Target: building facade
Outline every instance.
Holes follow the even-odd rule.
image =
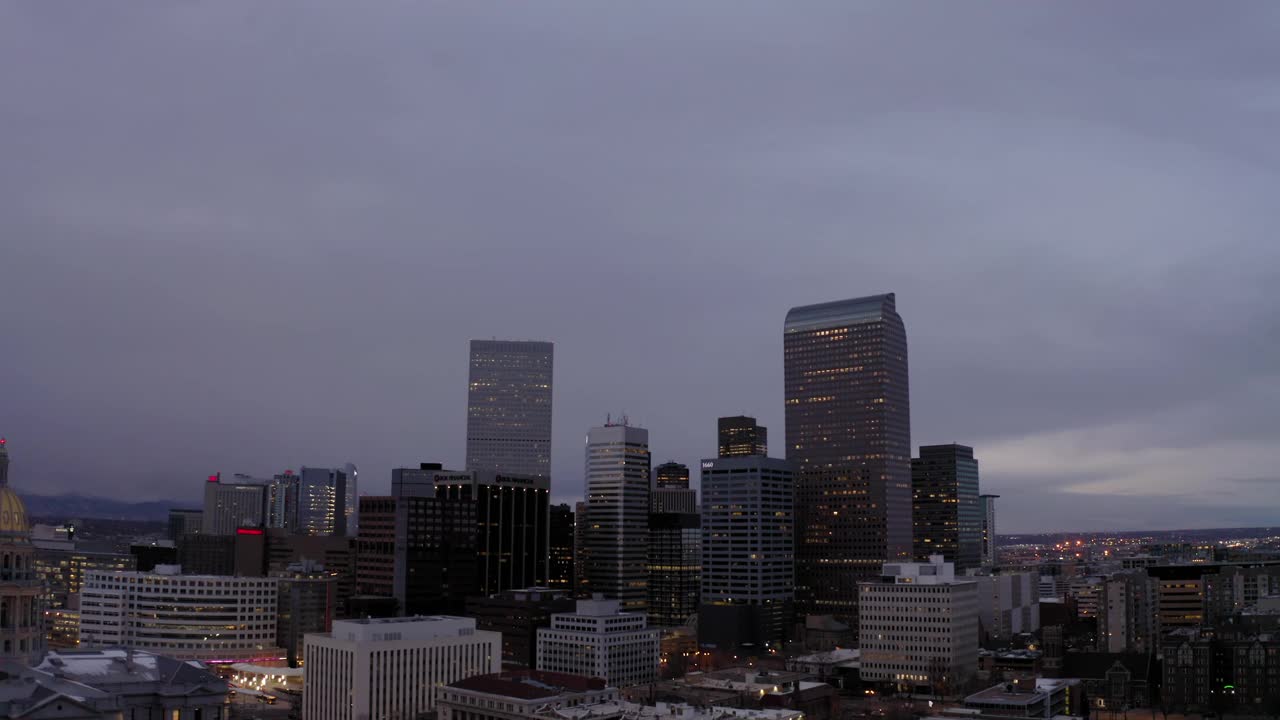
[[[1118,653],[1149,653],[1157,651],[1154,585],[1143,569],[1112,574],[1100,584],[1096,610],[1098,647],[1099,652]]]
[[[979,469],[971,447],[956,444],[920,446],[920,456],[912,459],[913,525],[914,554],[918,561],[933,555],[941,555],[955,566],[957,573],[982,565],[982,510],[979,498]]]
[[[276,573],[278,591],[277,610],[277,645],[282,648],[289,667],[298,668],[304,658],[305,636],[309,634],[329,632],[338,613],[337,574],[326,571],[322,565],[307,561],[296,565],[283,572]]]
[[[979,498],[980,513],[982,520],[982,548],[981,553],[982,563],[987,566],[995,566],[999,562],[996,517],[996,506],[995,501],[1000,495],[988,494],[981,494]]]
[[[203,511],[198,509],[176,509],[169,510],[168,523],[168,539],[176,541],[184,535],[197,533],[201,532],[203,523]]]
[[[940,694],[950,694],[976,674],[978,665],[979,627],[978,585],[973,580],[956,580],[953,565],[944,561],[941,556],[932,556],[927,563],[907,563],[885,564],[881,579],[862,584],[860,617],[861,677],[864,682],[883,683],[914,691],[919,689]]]
[[[649,539],[647,555],[648,583],[648,624],[658,627],[675,627],[685,625],[698,611],[701,589],[702,530],[698,513],[656,512],[649,515]]]
[[[80,641],[83,648],[127,647],[185,659],[216,660],[276,660],[284,655],[276,644],[277,622],[277,584],[276,578],[181,575],[175,566],[159,566],[154,573],[90,571],[81,594]]]
[[[9,485],[9,458],[7,441],[0,437],[0,660],[14,660],[25,664],[42,656],[46,646],[45,619],[42,599],[43,583],[35,568],[35,552],[31,542],[31,530],[24,503],[18,495]]]
[[[698,513],[697,492],[689,487],[689,468],[681,463],[667,462],[657,467],[654,472],[654,486],[651,490],[650,501],[650,510],[654,513]]]
[[[767,428],[758,425],[754,417],[744,416],[733,416],[718,418],[718,457],[724,458],[756,455],[767,456]]]
[[[530,668],[536,667],[537,632],[541,628],[550,627],[552,614],[573,612],[577,605],[567,591],[544,588],[529,588],[488,595],[468,598],[466,605],[466,615],[476,618],[477,628],[500,633],[502,637],[502,658],[504,663]]]
[[[620,688],[652,682],[658,677],[660,639],[658,629],[648,629],[644,614],[624,612],[619,600],[607,600],[597,596],[590,600],[578,600],[576,612],[552,615],[551,627],[538,629],[537,664],[539,670],[602,678],[606,684]]]
[[[437,473],[434,478],[437,499],[470,502],[475,506],[476,528],[477,585],[479,593],[486,595],[514,589],[549,585],[550,479],[545,475],[521,475],[483,470],[463,473],[449,472]]]
[[[237,529],[244,527],[262,528],[267,524],[266,507],[267,485],[261,482],[245,480],[224,482],[219,474],[208,477],[204,489],[204,506],[202,514],[202,533],[208,535],[234,535]]]
[[[983,635],[991,640],[999,639],[1008,640],[1020,634],[1034,632],[1040,629],[1038,574],[1033,572],[991,574],[971,577],[978,587],[979,613],[980,627]]]
[[[472,340],[470,348],[470,364],[466,460],[467,469],[550,478],[553,364],[554,348],[553,343],[497,340]]]
[[[859,581],[875,578],[884,563],[909,559],[912,553],[910,420],[906,332],[892,293],[794,308],[787,315],[784,333],[786,456],[796,467],[796,521],[799,528],[796,552],[796,594],[799,611],[804,614],[831,614],[856,624]]]
[[[364,496],[359,499],[360,509],[360,524],[357,536],[356,551],[356,593],[360,595],[388,597],[394,596],[396,522],[396,498],[389,496]]]
[[[793,608],[795,545],[794,503],[795,483],[793,467],[788,461],[757,455],[702,460],[702,595],[699,613],[699,635],[701,644],[721,648],[753,647],[760,648],[777,645],[784,639]]]
[[[499,634],[476,629],[473,618],[431,616],[337,621],[330,633],[310,635],[306,638],[306,673],[301,715],[308,720],[378,720],[396,718],[416,718],[433,711],[445,685],[467,677],[499,672],[501,663]]]
[[[619,700],[618,689],[606,686],[602,679],[561,673],[529,670],[517,670],[494,675],[475,676],[454,682],[444,689],[438,704],[438,720],[531,720],[543,715],[551,708],[572,708]]]
[[[553,589],[572,590],[576,587],[575,560],[575,536],[576,532],[575,513],[569,504],[560,504],[549,507],[549,561],[547,586]]]
[[[590,429],[587,437],[585,470],[586,484],[585,528],[583,537],[584,569],[588,591],[621,600],[625,610],[644,613],[648,597],[646,564],[648,540],[648,518],[650,507],[650,456],[647,430],[627,425],[625,421]]]
[[[306,535],[347,536],[347,473],[343,469],[303,467],[300,472],[297,490],[297,532]]]

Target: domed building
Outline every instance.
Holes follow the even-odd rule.
[[[5,439],[0,437],[0,661],[15,660],[26,663],[38,662],[44,655],[45,645],[42,608],[40,600],[42,585],[35,572],[30,527],[24,503],[8,483],[9,456]]]

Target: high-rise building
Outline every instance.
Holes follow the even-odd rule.
[[[993,566],[998,563],[998,550],[995,500],[1001,496],[992,494],[979,495],[980,513],[982,520],[982,544],[981,555],[983,565]]]
[[[43,583],[35,568],[31,531],[24,503],[18,495],[8,484],[9,457],[6,439],[0,437],[0,554],[3,558],[3,569],[0,573],[0,660],[13,660],[22,665],[35,661],[43,654],[46,644],[42,601]]]
[[[298,485],[297,532],[310,535],[332,535],[345,536],[347,532],[346,523],[348,515],[345,505],[347,496],[347,474],[345,470],[333,468],[319,468],[303,467],[300,472],[300,480]]]
[[[978,585],[980,629],[985,636],[993,640],[1008,640],[1019,634],[1035,632],[1040,629],[1038,574],[1033,572],[991,574],[971,577]]]
[[[476,519],[477,585],[480,593],[486,595],[514,589],[549,585],[549,504],[550,478],[545,475],[521,475],[482,470],[463,473],[437,472],[434,477],[436,497],[443,500],[458,500],[474,503]]]
[[[674,627],[686,625],[691,617],[697,614],[701,592],[702,529],[698,513],[682,512],[653,512],[649,517],[648,561],[648,612],[649,624],[656,627]]]
[[[199,533],[202,528],[202,519],[203,511],[196,509],[181,509],[175,508],[169,510],[168,529],[168,539],[176,541],[184,535]]]
[[[347,536],[354,537],[358,534],[359,521],[358,483],[358,469],[352,462],[344,463],[342,470],[346,477],[345,488],[344,510],[346,517],[345,528]]]
[[[941,556],[932,556],[927,563],[886,563],[879,580],[862,583],[860,601],[861,677],[864,682],[892,683],[901,688],[944,694],[952,694],[977,672],[979,641],[979,615],[978,586],[973,580],[955,578],[953,565],[944,561]]]
[[[392,492],[395,502],[395,527],[393,593],[405,615],[459,614],[464,611],[466,597],[479,593],[477,545],[478,527],[475,501],[435,497],[435,476],[439,471],[439,466],[427,465],[420,469],[393,469]],[[459,473],[459,478],[470,478],[469,473]]]
[[[266,527],[284,529],[290,532],[298,532],[298,526],[300,477],[290,470],[276,475],[267,484],[266,494],[267,510]]]
[[[1157,650],[1154,584],[1144,570],[1135,570],[1113,574],[1103,582],[1098,600],[1097,621],[1098,651],[1108,653],[1151,653]]]
[[[585,569],[589,591],[620,601],[627,612],[645,612],[647,600],[646,550],[648,543],[648,518],[650,506],[650,456],[647,430],[630,426],[624,421],[590,429],[587,437],[586,454],[586,534],[584,539]]]
[[[364,496],[359,499],[360,509],[360,523],[356,546],[357,559],[356,566],[356,593],[363,596],[394,597],[396,521],[396,498],[389,496]]]
[[[796,516],[797,526],[796,592],[798,608],[803,614],[829,614],[851,621],[857,618],[858,582],[876,577],[883,563],[909,559],[912,553],[911,520],[911,453],[906,330],[896,310],[893,293],[794,308],[787,315],[784,334],[786,456],[796,467]]]
[[[660,632],[656,629],[647,627],[644,613],[625,613],[617,600],[607,600],[596,595],[590,600],[578,600],[576,612],[552,614],[550,627],[539,629],[537,637],[537,666],[539,670],[602,678],[609,685],[621,688],[656,681],[659,663]]]
[[[971,447],[956,444],[920,446],[920,457],[912,459],[913,523],[914,552],[917,559],[922,560],[933,555],[941,555],[961,573],[982,563],[982,521],[979,497],[979,477],[978,464]]]
[[[767,428],[757,425],[755,417],[743,416],[732,416],[718,418],[718,457],[723,458],[757,455],[767,456]]]
[[[160,653],[182,659],[279,659],[283,654],[275,644],[277,628],[277,582],[275,578],[190,575],[179,574],[177,566],[158,566],[154,573],[89,571],[81,595],[80,642],[83,647],[126,647]]]
[[[552,410],[553,344],[549,342],[490,340],[471,340],[466,462],[467,469],[545,477],[550,477]]]
[[[575,539],[576,529],[574,512],[568,504],[559,504],[550,507],[549,538],[549,575],[547,585],[552,589],[572,592],[576,586],[575,577]]]
[[[587,513],[585,500],[575,503],[574,522],[574,597],[587,597],[589,583],[586,572],[586,560],[587,552],[585,548],[587,532]]]
[[[703,645],[719,649],[762,648],[783,642],[792,612],[794,596],[794,470],[788,461],[756,455],[702,460],[702,596],[699,614],[699,640]]]
[[[335,621],[332,632],[306,636],[306,684],[303,695],[301,716],[310,720],[357,720],[381,718],[416,718],[430,715],[445,685],[467,677],[499,672],[501,664],[500,634],[476,629],[474,618],[433,616]]]
[[[668,461],[657,466],[654,472],[656,489],[689,489],[690,472],[688,466],[674,461]]]
[[[220,473],[208,477],[204,489],[204,505],[202,515],[202,533],[208,535],[234,535],[239,528],[254,527],[265,527],[267,516],[266,512],[267,484],[250,479],[238,479],[232,482],[223,482]]]
[[[337,599],[337,574],[325,570],[323,565],[308,560],[291,566],[286,571],[275,574],[278,580],[277,622],[276,636],[278,645],[283,649],[288,666],[297,668],[304,657],[304,639],[307,634],[329,632],[338,612]]]

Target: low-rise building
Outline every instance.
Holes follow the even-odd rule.
[[[648,628],[644,614],[622,612],[619,600],[604,600],[597,594],[592,600],[578,600],[576,612],[552,614],[550,627],[539,629],[537,639],[537,667],[541,670],[603,678],[610,686],[621,687],[652,682],[657,679],[660,660],[660,632],[654,628]]]
[[[786,668],[790,671],[804,673],[820,681],[851,689],[857,687],[849,681],[857,681],[859,677],[861,652],[857,649],[845,648],[807,655],[792,657],[786,660]]]
[[[607,686],[603,679],[560,673],[531,670],[520,670],[495,674],[474,676],[453,682],[442,691],[437,706],[438,720],[529,720],[551,708],[569,707],[619,701],[618,689]]]
[[[1002,683],[965,697],[964,708],[978,711],[984,716],[996,716],[1018,718],[1041,718],[1048,720],[1059,716],[1079,714],[1079,708],[1073,707],[1072,689],[1076,682],[1062,679],[1043,679],[1030,683],[1012,682]]]
[[[568,589],[530,588],[499,593],[488,597],[469,597],[466,602],[466,615],[476,618],[477,628],[501,633],[503,662],[529,668],[536,668],[537,633],[540,628],[550,627],[552,614],[573,612],[576,604]]]
[[[501,666],[500,634],[476,629],[475,619],[449,616],[419,616],[411,617],[336,621],[330,633],[307,635],[305,641],[305,684],[302,716],[308,720],[379,720],[398,717],[415,718],[432,711],[445,685],[467,677],[497,673]]]

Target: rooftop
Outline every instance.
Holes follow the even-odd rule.
[[[529,670],[521,670],[495,674],[474,676],[454,682],[449,687],[501,696],[529,700],[554,697],[566,694],[603,690],[607,686],[603,679],[556,672]]]
[[[792,308],[787,314],[785,322],[785,332],[789,333],[844,326],[860,323],[872,322],[883,319],[886,313],[895,313],[895,297],[893,293],[889,293]]]

